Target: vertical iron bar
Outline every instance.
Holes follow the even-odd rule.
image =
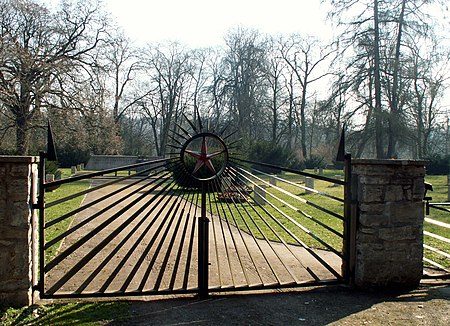
[[[45,235],[44,231],[45,227],[45,200],[44,195],[45,191],[44,187],[45,177],[45,159],[46,153],[41,151],[39,154],[39,169],[38,173],[39,181],[38,208],[39,206],[39,282],[38,287],[41,298],[44,293],[44,278],[45,252],[44,248],[45,240]]]
[[[206,215],[206,189],[207,185],[206,182],[202,182],[201,212],[201,215],[199,219],[198,250],[198,278],[199,296],[201,300],[208,297],[208,244],[208,225],[209,221]]]
[[[220,208],[219,210],[219,205],[217,200],[215,203],[217,211],[218,219],[223,242],[225,250],[227,264],[229,269],[232,282],[233,286],[236,286],[233,270],[231,263],[231,255],[229,249],[232,247],[228,245],[226,236],[225,231],[224,224],[226,224],[228,220],[228,218],[225,211],[223,207],[223,203],[220,203]],[[221,282],[220,284],[221,288],[223,285]],[[221,210],[223,215],[220,214]],[[219,273],[221,272],[220,270]]]
[[[343,247],[345,260],[343,268],[343,277],[349,284],[353,284],[354,273],[355,251],[355,238],[356,214],[353,214],[354,210],[354,198],[353,197],[354,193],[351,168],[351,154],[345,154],[344,159],[345,178],[344,199],[344,240],[345,242]]]
[[[178,275],[181,275],[181,271],[178,270],[184,248],[189,222],[190,216],[190,212],[192,205],[193,200],[195,195],[188,193],[185,202],[183,209],[185,217],[181,216],[180,218],[185,218],[184,226],[180,240],[179,245],[178,251],[173,268],[171,279],[169,285],[169,289],[172,290],[174,289],[175,282]],[[189,208],[187,211],[187,203],[191,203]]]
[[[215,251],[215,255],[217,267],[218,283],[220,287],[222,283],[221,270],[221,265],[219,257],[219,250],[216,231],[214,218],[212,218],[213,222],[211,224],[212,228],[213,242],[213,247]],[[212,215],[214,213],[212,204],[213,200],[211,197],[210,193],[208,194],[209,198],[209,201],[210,211]],[[214,191],[217,191],[218,187],[216,182],[214,189]],[[217,216],[218,214],[218,209],[216,214]],[[217,203],[216,201],[216,205],[217,207]]]
[[[193,211],[193,216],[190,236],[189,239],[189,244],[186,259],[185,270],[183,284],[183,289],[187,289],[189,281],[189,276],[191,264],[191,259],[193,251],[194,241],[195,232],[196,220],[195,220],[197,212],[198,200],[199,195],[197,191],[195,202],[193,197],[192,201],[196,203],[195,204]],[[189,211],[189,215],[193,206],[191,205]]]

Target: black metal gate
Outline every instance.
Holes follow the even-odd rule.
[[[221,138],[208,133],[202,133],[189,139],[181,148],[181,155],[97,172],[89,173],[51,182],[45,182],[44,157],[41,157],[39,202],[40,222],[40,276],[38,288],[42,298],[137,296],[155,294],[197,293],[202,297],[214,292],[331,284],[351,281],[351,259],[350,156],[346,156],[343,179],[330,177],[241,159],[228,154]],[[69,194],[61,199],[47,202],[46,191],[59,187],[55,192],[83,182],[88,182],[89,188]],[[327,184],[316,189],[306,184],[306,178],[313,178],[319,183]],[[82,204],[70,209],[70,202],[83,197]],[[324,188],[340,195],[326,193]],[[201,151],[192,150],[196,146],[201,146]]]

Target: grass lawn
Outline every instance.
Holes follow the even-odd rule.
[[[58,200],[72,194],[80,192],[89,188],[90,180],[82,180],[67,184],[66,184],[51,192],[47,192],[45,195],[45,199],[46,203],[50,203],[56,200]],[[51,207],[45,210],[45,219],[47,223],[57,218],[74,210],[80,206],[84,197],[85,196],[80,196]],[[63,232],[67,230],[74,217],[72,216],[46,229],[45,234],[45,238],[46,242],[50,241]],[[45,251],[45,258],[47,263],[54,256],[60,245],[61,241],[59,241]]]

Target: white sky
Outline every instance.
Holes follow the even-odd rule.
[[[274,35],[279,34],[288,34],[297,32],[320,37],[331,34],[331,27],[324,22],[328,10],[326,6],[320,4],[320,0],[179,0],[104,0],[105,9],[110,12],[129,37],[141,44],[168,40],[177,41],[192,47],[203,47],[221,45],[224,37],[230,29],[239,26],[257,29],[262,32]]]

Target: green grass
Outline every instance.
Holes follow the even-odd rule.
[[[433,191],[429,191],[426,195],[432,197],[431,202],[448,202],[448,195],[447,176],[427,176],[425,180],[433,185]],[[424,222],[424,230],[444,237],[450,240],[450,230],[427,222]],[[424,239],[424,243],[447,253],[450,253],[450,244],[441,241],[425,235]],[[424,256],[432,260],[449,269],[450,269],[450,259],[426,249],[424,251]],[[450,212],[446,212],[431,208],[429,217],[435,220],[450,224]]]
[[[306,194],[303,189],[277,180],[278,187],[296,196],[294,198],[273,187],[265,189],[277,198],[266,194],[266,198],[275,208],[268,204],[259,207],[255,207],[247,203],[223,205],[217,199],[218,192],[210,194],[208,202],[208,208],[214,214],[219,216],[248,233],[252,233],[256,237],[262,239],[264,235],[267,239],[275,241],[285,241],[289,243],[296,243],[300,241],[311,247],[318,248],[326,247],[307,232],[309,231],[333,248],[338,251],[342,251],[342,239],[306,216],[310,216],[322,222],[342,234],[343,221],[305,203],[304,200],[314,203],[343,217],[343,203],[317,194]],[[326,181],[315,180],[315,189],[343,199],[343,186],[337,186]],[[304,178],[294,174],[288,173],[280,176],[284,179],[304,186]],[[340,172],[331,170],[323,172],[333,177]],[[268,176],[258,176],[263,180],[268,181]],[[253,203],[253,193],[248,200]],[[283,226],[292,232],[291,234],[285,231]],[[256,183],[263,184],[260,180]]]
[[[0,307],[0,324],[3,325],[84,325],[105,325],[113,321],[126,320],[129,315],[129,303],[118,301],[116,302],[104,302],[84,303],[78,302],[74,303],[45,305],[37,307],[24,307],[16,309],[9,307]]]
[[[82,180],[63,185],[57,189],[50,192],[46,192],[45,197],[45,202],[50,203],[54,201],[82,191],[88,189],[90,185],[90,180]],[[49,208],[45,210],[45,219],[47,223],[57,218],[74,210],[80,206],[84,196],[80,196]],[[72,221],[74,216],[72,216],[46,229],[45,234],[45,238],[46,242],[50,241],[68,229]],[[59,241],[45,251],[45,258],[47,263],[55,255],[60,245],[61,241]],[[63,169],[63,178],[70,176],[70,169]]]

